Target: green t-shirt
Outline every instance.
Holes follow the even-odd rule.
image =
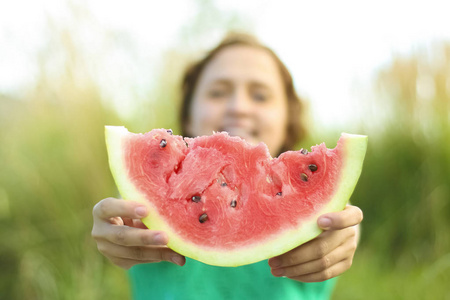
[[[224,299],[228,300],[237,299],[287,299],[291,300],[298,299],[330,299],[336,279],[315,283],[302,283],[286,278],[276,278],[271,273],[267,261],[239,267],[218,267],[207,265],[191,259],[186,258],[186,264],[182,267],[166,262],[134,265],[129,272],[133,298],[137,300],[150,299],[196,299]]]

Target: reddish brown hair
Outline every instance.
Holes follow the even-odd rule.
[[[269,48],[260,43],[255,37],[247,34],[238,34],[234,33],[226,36],[219,45],[214,48],[202,59],[189,66],[186,71],[182,81],[182,94],[180,114],[179,118],[181,127],[181,133],[184,137],[191,135],[185,130],[190,117],[189,113],[195,89],[201,75],[206,66],[219,52],[228,47],[238,45],[247,46],[265,50],[273,57],[280,71],[288,103],[288,115],[287,134],[280,153],[291,149],[305,136],[305,129],[303,125],[301,115],[303,111],[303,104],[295,90],[291,74],[283,63],[275,53]]]

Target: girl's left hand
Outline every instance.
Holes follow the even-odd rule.
[[[324,281],[337,276],[343,273],[351,267],[353,258],[357,247],[358,239],[358,224],[362,222],[363,216],[361,209],[355,206],[348,205],[343,211],[325,214],[319,217],[318,224],[324,231],[314,239],[288,252],[276,257],[269,259],[269,264],[272,274],[277,277],[284,276],[294,280],[305,282],[315,282]]]

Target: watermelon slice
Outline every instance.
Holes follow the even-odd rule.
[[[319,216],[324,213],[342,210],[348,201],[360,175],[367,144],[367,136],[342,134],[335,149],[327,149],[324,144],[312,147],[311,151],[288,151],[273,159],[264,143],[253,146],[238,137],[230,137],[226,132],[194,138],[185,138],[172,134],[172,130],[156,129],[144,134],[135,134],[120,126],[106,126],[106,140],[111,171],[123,198],[138,201],[148,206],[150,214],[142,220],[149,229],[165,231],[169,238],[168,247],[181,254],[208,264],[220,266],[238,266],[252,263],[281,254],[316,237],[321,231],[316,223]]]

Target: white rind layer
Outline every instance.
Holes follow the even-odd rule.
[[[275,237],[272,236],[265,241],[261,241],[257,244],[249,244],[244,248],[237,248],[233,250],[224,250],[200,247],[183,239],[156,211],[152,204],[145,200],[145,196],[137,190],[129,179],[122,159],[124,156],[122,152],[123,144],[129,132],[124,126],[106,126],[105,129],[110,168],[116,183],[123,198],[129,200],[138,201],[147,206],[150,212],[148,216],[142,220],[147,227],[153,230],[161,230],[166,232],[169,238],[168,246],[174,251],[207,264],[219,266],[238,266],[253,263],[282,254],[318,236],[322,231],[317,224],[317,218],[323,214],[343,210],[348,202],[360,175],[367,146],[367,136],[342,133],[341,143],[343,144],[342,169],[338,188],[330,201],[316,214],[309,219],[304,219],[300,228],[285,230]]]

